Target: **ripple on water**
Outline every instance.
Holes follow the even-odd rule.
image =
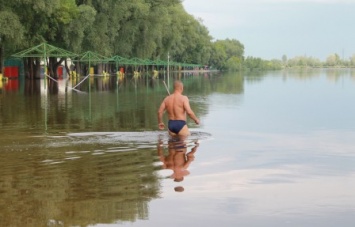
[[[19,143],[4,151],[0,155],[5,156],[9,155],[12,157],[3,157],[3,160],[15,159],[19,159],[28,163],[40,162],[43,166],[64,164],[75,160],[84,159],[79,162],[85,162],[90,157],[111,158],[121,153],[143,152],[148,151],[155,153],[159,140],[165,148],[169,142],[169,137],[168,133],[160,131],[145,131],[143,132],[93,132],[71,133],[61,136],[56,135],[32,136],[27,140],[32,142]],[[194,146],[196,141],[201,141],[211,139],[211,134],[203,132],[192,131],[190,136],[186,139],[186,146],[190,147]],[[15,161],[13,166],[17,165]]]

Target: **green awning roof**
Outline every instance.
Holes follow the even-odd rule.
[[[61,58],[63,57],[72,58],[77,56],[77,54],[71,52],[51,45],[47,43],[41,43],[41,44],[22,51],[11,56],[19,58],[34,57],[46,58],[47,57],[54,57]]]

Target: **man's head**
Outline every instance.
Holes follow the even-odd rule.
[[[184,190],[185,189],[181,186],[178,186],[173,189],[177,192],[183,192]]]
[[[182,94],[183,90],[183,83],[181,81],[177,80],[174,82],[174,90],[177,91],[181,92]]]

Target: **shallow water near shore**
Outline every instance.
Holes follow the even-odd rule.
[[[46,91],[43,81],[18,81],[17,89],[7,89],[6,84],[0,88],[0,167],[0,226],[88,226],[92,227],[125,226],[197,226],[353,226],[355,207],[355,105],[355,71],[350,69],[319,69],[315,70],[283,71],[261,73],[213,73],[173,75],[170,82],[179,77],[185,84],[184,93],[189,97],[191,106],[201,121],[201,126],[188,121],[192,134],[181,146],[174,147],[165,131],[158,131],[156,115],[160,103],[167,93],[163,83],[164,78],[157,79],[145,78],[117,81],[115,77],[96,77],[77,86],[82,92],[78,93],[69,88],[65,93],[65,85],[74,86],[81,80],[61,81],[59,85],[47,84]],[[180,161],[184,168],[177,168]]]

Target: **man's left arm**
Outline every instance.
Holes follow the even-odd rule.
[[[184,104],[184,108],[186,112],[192,120],[194,120],[196,124],[199,124],[200,122],[198,118],[196,116],[192,110],[190,106],[188,97],[186,95],[185,97]]]

